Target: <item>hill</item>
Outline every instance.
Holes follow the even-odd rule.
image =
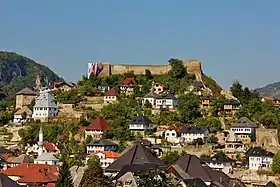
[[[264,86],[265,87],[255,89],[255,91],[259,93],[261,96],[272,97],[280,97],[280,82],[278,82],[276,83],[271,84]]]
[[[41,82],[42,86],[51,86],[54,81],[58,81],[62,79],[46,66],[39,64],[32,60],[16,53],[0,51],[0,89],[8,95],[8,100],[14,97],[15,93],[27,86],[31,88],[35,87],[35,82],[37,74],[39,73],[41,78]]]

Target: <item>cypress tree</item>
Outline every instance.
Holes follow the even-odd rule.
[[[71,174],[70,171],[70,169],[68,164],[65,160],[60,168],[60,171],[57,182],[56,183],[55,187],[74,187]]]

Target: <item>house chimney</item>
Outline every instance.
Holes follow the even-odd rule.
[[[223,181],[221,176],[219,182],[222,183]]]

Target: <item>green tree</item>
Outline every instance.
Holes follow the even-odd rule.
[[[176,185],[173,185],[171,180],[166,174],[164,171],[161,171],[157,169],[153,170],[151,170],[147,172],[143,172],[143,171],[139,174],[139,178],[137,181],[137,183],[138,187],[173,187]]]
[[[88,160],[88,167],[85,171],[81,181],[81,187],[106,187],[111,186],[111,183],[108,178],[106,178],[101,167],[98,159],[94,157],[93,157]]]
[[[189,94],[184,94],[179,97],[178,102],[178,112],[180,120],[183,123],[190,123],[201,116],[200,112],[199,111],[200,101],[201,103],[199,96],[196,95],[192,93],[187,93]]]
[[[208,127],[208,128],[211,133],[215,133],[221,130],[221,123],[219,119],[218,118],[210,117],[208,118],[200,118],[195,121],[195,124],[200,126],[204,126]]]
[[[278,152],[278,153],[274,155],[272,165],[272,171],[276,173],[280,173],[280,152]]]
[[[153,77],[151,71],[148,69],[146,69],[145,72],[145,76],[147,80],[151,80]]]
[[[207,140],[208,143],[217,144],[218,143],[218,139],[214,134],[210,134],[210,135]]]
[[[170,75],[171,79],[176,79],[176,80],[184,78],[187,74],[186,67],[184,67],[183,63],[184,62],[178,59],[173,59],[173,58],[169,60],[169,64],[171,65],[171,70],[167,73]]]
[[[185,155],[188,154],[184,151],[183,150],[180,154],[178,151],[169,151],[165,153],[161,159],[165,161],[166,161],[167,164],[170,165],[174,164],[180,157]]]
[[[67,162],[63,162],[62,167],[61,165],[60,170],[57,182],[56,181],[55,187],[74,187],[71,174],[70,171],[69,164],[68,166]]]
[[[86,144],[88,144],[93,140],[91,135],[89,135],[86,137],[86,141],[85,139]]]
[[[207,161],[211,160],[211,156],[204,154],[203,153],[200,157],[201,160],[205,162],[206,161]]]

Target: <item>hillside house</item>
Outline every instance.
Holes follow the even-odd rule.
[[[110,91],[110,87],[109,84],[105,81],[104,81],[98,86],[98,90],[100,90],[102,94],[103,93],[104,93],[108,91],[109,89]]]
[[[57,182],[58,176],[59,168],[55,166],[53,166],[46,164],[22,164],[17,166],[16,166],[3,171],[3,174],[7,175],[9,178],[21,185],[27,186],[31,186],[29,185],[32,184],[32,186],[48,186],[55,185],[56,180]]]
[[[209,131],[207,127],[203,126],[183,126],[182,128],[181,126],[180,133],[181,135],[180,142],[191,143],[196,139],[201,138],[203,140],[209,136]]]
[[[102,134],[106,131],[108,131],[112,130],[112,128],[103,118],[99,117],[97,118],[93,121],[92,122],[89,126],[85,128],[85,139],[88,136],[92,136],[93,139],[98,139],[102,138]]]
[[[35,103],[35,104],[33,108],[33,113],[32,117],[34,120],[47,121],[49,117],[50,118],[56,117],[58,113],[58,107],[53,96],[48,93],[42,93],[36,98]]]
[[[134,133],[136,134],[139,133],[142,135],[144,135],[144,131],[151,130],[153,130],[153,125],[151,120],[147,117],[143,115],[137,115],[130,123],[129,125],[129,129]]]
[[[178,101],[177,97],[174,96],[176,95],[169,93],[171,92],[165,92],[161,94],[160,95],[152,92],[150,92],[144,97],[143,104],[145,105],[146,102],[148,102],[151,104],[152,108],[152,109],[156,110],[165,109],[169,111],[175,111],[177,106],[178,106]]]
[[[63,81],[59,82],[54,82],[54,90],[60,90],[62,92],[66,92],[71,90],[77,87],[78,86],[74,83],[72,82],[68,82]]]
[[[59,153],[59,150],[57,146],[53,143],[45,140],[44,142],[43,140],[43,151],[41,152],[46,153],[51,153],[56,154],[54,153]],[[26,152],[27,155],[31,155],[36,156],[39,154],[39,147],[38,142],[34,142],[32,145],[28,144],[27,145],[25,148]]]
[[[73,112],[74,114],[74,109],[76,108],[77,104],[77,102],[73,101],[64,101],[60,103],[58,103],[59,111],[60,114],[68,115],[72,117]]]
[[[225,143],[225,147],[224,151],[231,159],[235,159],[237,154],[240,153],[240,154],[244,154],[246,146],[245,148],[245,145],[243,143],[233,131],[230,131],[228,136],[226,138]]]
[[[157,82],[152,82],[151,92],[159,95],[162,94],[162,93],[167,91],[167,89],[165,85]]]
[[[95,152],[102,151],[114,151],[114,153],[117,149],[117,147],[118,145],[112,142],[105,140],[97,140],[99,141],[94,140],[92,141],[88,144],[87,145],[87,154],[91,154]]]
[[[114,88],[112,88],[104,94],[104,103],[107,104],[111,103],[116,102],[119,94],[117,92]]]
[[[172,143],[179,143],[180,132],[180,128],[174,125],[170,125],[168,128],[168,129],[165,130],[163,134],[165,140]]]
[[[246,153],[246,157],[248,158],[249,162],[249,169],[253,170],[264,169],[268,169],[271,167],[273,160],[274,154],[270,152],[269,152],[264,149],[260,147],[252,147],[254,148],[250,148]]]
[[[19,110],[14,113],[14,116],[13,123],[19,124],[24,123],[32,118],[32,112],[27,106],[23,106],[23,107],[19,109]]]
[[[23,89],[16,93],[16,109],[19,109],[23,107],[24,106],[29,106],[36,97],[37,95],[37,93],[33,91],[29,88],[28,89],[27,87]]]
[[[234,99],[228,99],[230,100],[225,100],[223,103],[223,109],[227,115],[231,116],[235,116],[233,115],[240,109],[241,105],[239,101]]]
[[[272,104],[277,107],[280,107],[280,99],[279,98],[271,97],[263,97],[262,100],[262,102],[267,102]]]
[[[211,96],[207,95],[203,95],[199,98],[201,98],[201,108],[207,109],[210,108],[211,104]]]
[[[134,88],[138,86],[137,82],[135,78],[126,78],[122,81],[122,85],[120,86],[120,90],[121,94],[130,95],[134,94]]]
[[[247,118],[245,117],[241,117],[236,123],[231,126],[231,131],[232,131],[241,139],[243,143],[247,144],[251,143],[251,136],[256,133],[257,124],[253,122]]]
[[[232,172],[233,167],[234,163],[235,162],[223,153],[218,153],[213,156],[212,156],[210,160],[206,161],[206,164],[211,168],[215,170],[218,170],[223,172],[227,174]]]
[[[7,168],[9,168],[17,166],[23,164],[33,163],[35,161],[32,158],[25,154],[22,154],[16,157],[10,157],[6,160]]]
[[[104,169],[107,167],[119,158],[121,156],[117,153],[112,151],[97,151],[87,156],[87,160],[94,156],[95,156],[99,159],[101,167]]]

